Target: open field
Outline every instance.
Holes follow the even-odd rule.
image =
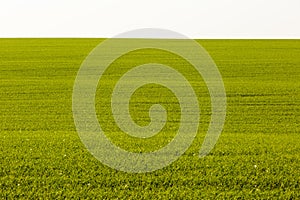
[[[197,137],[188,151],[170,166],[152,173],[140,174],[130,174],[114,170],[102,164],[91,155],[80,141],[75,128],[72,111],[72,91],[75,78],[81,63],[91,50],[99,43],[102,39],[0,39],[0,198],[50,198],[54,199],[65,198],[82,198],[133,199],[142,198],[163,199],[222,198],[235,199],[267,198],[300,199],[300,40],[204,40],[199,41],[211,55],[222,74],[227,94],[227,117],[223,132],[216,146],[208,156],[200,159],[198,154],[209,120],[210,112],[209,99],[205,84],[175,59],[165,60],[169,56],[162,54],[155,55],[155,51],[147,51],[129,55],[128,59],[120,60],[105,74],[110,78],[103,79],[104,88],[99,88],[96,99],[98,104],[107,102],[110,82],[116,81],[121,70],[117,66],[137,64],[143,61],[138,55],[148,55],[149,60],[164,61],[178,66],[191,82],[198,94],[201,107],[201,123]],[[132,138],[120,133],[114,125],[106,107],[96,106],[99,121],[104,127],[109,137],[122,148],[136,152],[144,152],[153,150],[168,143],[178,126],[178,105],[175,98],[161,87],[161,93],[159,102],[164,104],[170,112],[168,127],[160,134],[144,141]],[[150,86],[145,88],[132,97],[133,118],[140,124],[146,124],[149,119],[147,115],[149,104],[157,100]],[[107,96],[100,99],[100,93]]]

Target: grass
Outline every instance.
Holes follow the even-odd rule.
[[[201,124],[198,135],[191,147],[183,156],[166,168],[151,173],[141,174],[130,174],[114,170],[102,164],[87,151],[76,133],[72,112],[72,93],[75,77],[81,63],[91,50],[102,40],[98,39],[0,39],[0,194],[0,198],[38,198],[45,199],[76,198],[135,199],[139,198],[164,199],[190,199],[194,198],[227,199],[272,199],[276,198],[289,199],[300,198],[300,63],[300,40],[204,40],[199,41],[207,50],[215,61],[223,77],[227,94],[228,106],[227,117],[223,132],[213,151],[206,158],[199,159],[198,154],[206,130],[210,112],[207,93],[204,83],[196,79],[191,81],[198,94],[202,112]],[[147,116],[148,106],[141,103],[157,101],[162,102],[171,113],[168,128],[154,138],[144,141],[131,138],[119,132],[110,117],[108,107],[101,107],[97,104],[98,118],[108,132],[107,134],[116,144],[128,150],[140,152],[149,151],[166,144],[172,136],[172,130],[176,130],[178,118],[176,99],[168,93],[160,99],[152,98],[151,87],[145,87],[134,95],[132,99],[133,118],[140,124],[146,124],[149,120]],[[121,72],[117,67],[121,64],[125,66],[148,61],[136,56],[148,54],[148,59],[166,60],[163,54],[155,55],[155,51],[134,53],[115,64],[107,74],[110,79],[103,79],[104,88],[97,90],[97,103],[106,102],[110,95],[100,98],[100,94],[109,94],[109,87]],[[179,64],[179,67],[189,80],[195,78],[191,71]],[[179,63],[177,59],[166,61],[173,64]],[[161,87],[161,93],[166,92]]]

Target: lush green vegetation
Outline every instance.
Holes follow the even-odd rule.
[[[190,79],[198,94],[202,112],[199,133],[190,149],[174,163],[167,167],[152,173],[140,174],[130,174],[114,170],[102,164],[87,151],[76,133],[72,112],[72,93],[75,77],[81,63],[88,54],[101,40],[97,39],[0,39],[0,194],[0,198],[108,198],[129,199],[146,198],[159,199],[224,198],[232,199],[269,198],[300,198],[300,40],[210,40],[198,41],[205,47],[217,64],[223,77],[228,97],[228,105],[227,118],[223,133],[214,149],[207,157],[199,159],[198,152],[206,130],[210,112],[208,95],[204,84],[175,59],[171,59],[163,54],[155,54],[156,51],[134,52],[126,58],[120,60],[105,74],[111,78],[101,80],[107,85],[103,91],[109,92],[110,81],[115,81],[121,71],[117,66],[141,63],[140,55],[148,55],[147,59],[161,61],[168,59],[169,64],[178,64],[179,69]],[[178,129],[178,106],[172,94],[159,87],[164,95],[158,101],[168,107],[170,114],[170,124],[156,138],[143,141],[131,138],[118,132],[105,107],[97,106],[98,118],[105,128],[109,137],[122,148],[138,152],[152,150],[166,144],[173,135],[172,130]],[[132,100],[133,118],[140,124],[146,124],[149,119],[147,115],[149,104],[158,100],[154,96],[153,87],[148,85],[133,96]],[[100,88],[97,94],[98,102],[105,102],[106,98],[99,98]]]

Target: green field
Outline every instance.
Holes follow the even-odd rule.
[[[81,64],[92,49],[103,40],[99,39],[0,39],[0,199],[15,199],[19,198],[32,199],[88,198],[93,199],[209,199],[300,199],[300,40],[199,40],[217,64],[222,75],[227,94],[227,117],[223,132],[216,146],[208,156],[200,159],[198,153],[207,130],[210,114],[209,97],[204,82],[176,59],[155,51],[133,52],[117,62],[107,72],[102,84],[107,87],[98,90],[96,108],[99,121],[103,126],[109,138],[122,148],[136,152],[152,151],[168,143],[178,127],[178,104],[175,97],[163,88],[158,88],[159,92],[154,92],[152,87],[146,87],[136,93],[131,100],[133,117],[138,124],[144,125],[149,123],[148,110],[150,104],[157,101],[165,105],[169,113],[169,124],[163,131],[153,138],[144,140],[132,138],[119,131],[109,115],[108,107],[98,106],[108,100],[110,83],[117,80],[124,67],[153,60],[176,65],[191,82],[199,96],[201,111],[201,118],[199,132],[194,142],[187,152],[175,162],[165,168],[151,173],[141,174],[132,174],[118,171],[105,166],[91,155],[81,142],[74,124],[72,110],[72,94],[74,81]],[[160,93],[164,94],[158,99],[154,96]]]

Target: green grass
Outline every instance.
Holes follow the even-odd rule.
[[[215,61],[223,77],[228,101],[226,124],[218,143],[210,154],[204,158],[199,159],[198,154],[206,130],[210,114],[209,100],[205,84],[182,64],[178,66],[191,82],[198,94],[201,107],[201,124],[198,135],[191,147],[183,156],[166,168],[151,173],[141,174],[130,174],[114,170],[102,164],[87,151],[77,135],[73,120],[72,109],[72,91],[75,78],[81,63],[91,50],[102,40],[98,39],[0,39],[0,198],[39,198],[43,199],[78,198],[136,199],[140,198],[163,199],[190,199],[194,198],[229,199],[274,199],[278,198],[287,199],[300,199],[300,44],[300,40],[207,40],[199,41],[207,50]],[[153,98],[151,87],[146,87],[136,93],[132,100],[133,118],[141,125],[150,122],[147,114],[149,105],[142,103],[157,101],[164,104],[170,112],[168,128],[153,138],[144,141],[129,137],[121,133],[111,120],[107,107],[99,107],[100,102],[106,102],[109,97],[109,87],[121,73],[118,65],[127,66],[153,59],[159,61],[167,60],[163,54],[155,55],[155,51],[128,54],[128,59],[122,59],[112,67],[106,74],[109,79],[103,79],[104,88],[97,91],[97,103],[98,118],[108,132],[107,135],[117,144],[123,148],[138,152],[150,151],[166,144],[173,135],[178,125],[178,106],[175,98],[169,93],[159,99]],[[175,58],[165,61],[176,65],[179,61]],[[139,58],[138,55],[147,55],[149,58]],[[106,98],[99,98],[104,92]]]

